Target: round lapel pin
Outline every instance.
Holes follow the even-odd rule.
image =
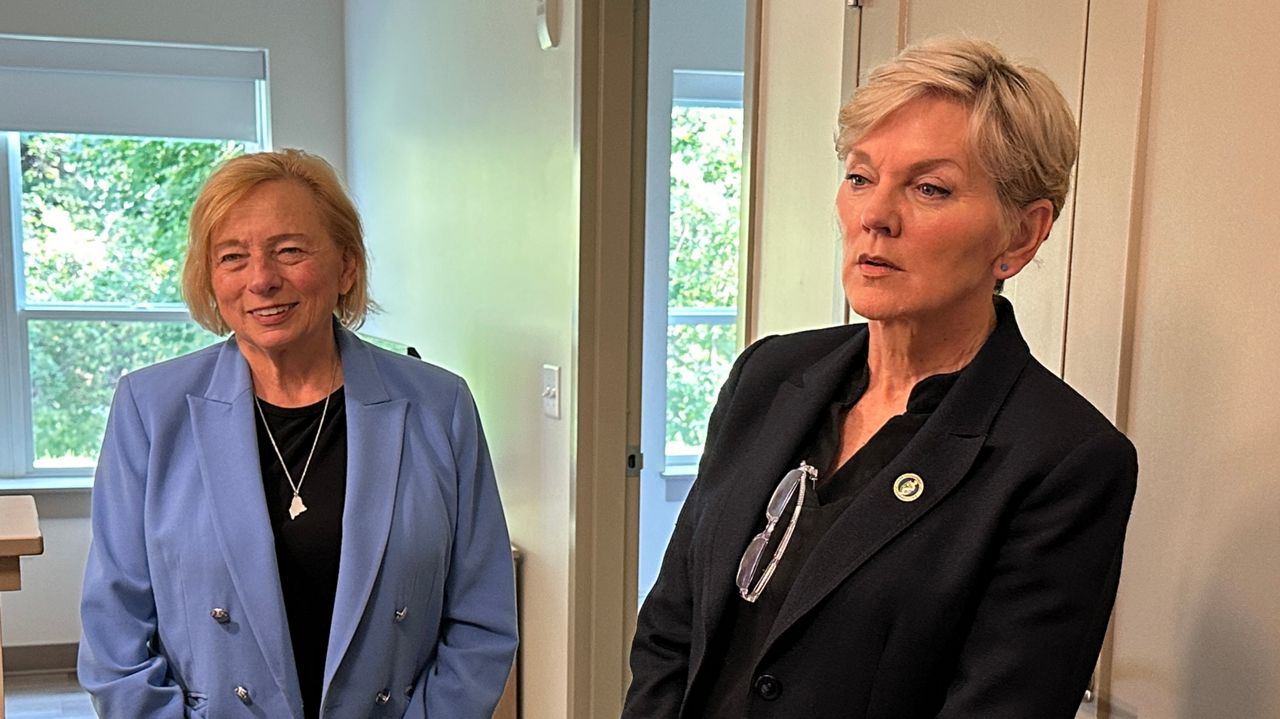
[[[924,484],[923,480],[919,475],[912,473],[904,473],[897,478],[893,485],[893,490],[897,499],[904,502],[912,502],[922,496],[924,488]]]

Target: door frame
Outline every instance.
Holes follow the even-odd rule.
[[[568,641],[568,715],[574,719],[619,715],[629,679],[626,658],[634,629],[639,478],[628,475],[628,455],[639,443],[641,341],[643,298],[644,200],[649,0],[582,0],[578,3],[575,72],[577,96],[575,124],[579,154],[579,296],[575,338],[575,423],[572,437]]]
[[[638,457],[640,427],[648,88],[649,0],[582,0],[578,3],[576,78],[580,189],[579,313],[575,335],[576,388],[570,550],[568,717],[579,719],[619,715],[630,679],[628,657],[637,615],[640,487],[638,466],[628,469],[628,457]],[[752,239],[759,228],[758,194],[752,164],[758,148],[761,27],[764,0],[747,0],[744,70],[744,122],[740,332],[751,337],[755,322],[756,259]]]

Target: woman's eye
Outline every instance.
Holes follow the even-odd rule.
[[[224,264],[238,261],[242,259],[243,255],[239,253],[226,253],[218,256],[218,261],[220,264]]]
[[[848,173],[845,178],[852,187],[861,187],[869,184],[869,180],[864,176],[857,173]]]
[[[937,185],[929,183],[923,183],[918,186],[919,192],[926,197],[933,198],[938,198],[950,196],[950,191]]]

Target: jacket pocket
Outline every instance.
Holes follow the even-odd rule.
[[[185,703],[184,716],[188,718],[203,719],[206,717],[208,708],[208,699],[207,695],[201,692],[193,692],[189,691],[184,693],[184,699]]]

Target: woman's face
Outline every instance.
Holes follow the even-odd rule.
[[[867,320],[912,322],[945,319],[951,312],[983,302],[988,307],[996,278],[1012,273],[998,271],[1002,254],[1008,246],[1009,235],[993,181],[970,151],[968,139],[969,115],[961,105],[945,99],[923,98],[903,105],[857,142],[846,159],[846,179],[838,190],[836,205],[843,236],[842,282],[851,308]]]
[[[221,315],[245,353],[271,356],[289,350],[315,351],[332,341],[331,319],[340,295],[349,291],[354,281],[355,262],[342,252],[326,227],[321,210],[310,190],[298,182],[282,180],[261,183],[234,205],[212,234],[210,253],[213,292]]]

